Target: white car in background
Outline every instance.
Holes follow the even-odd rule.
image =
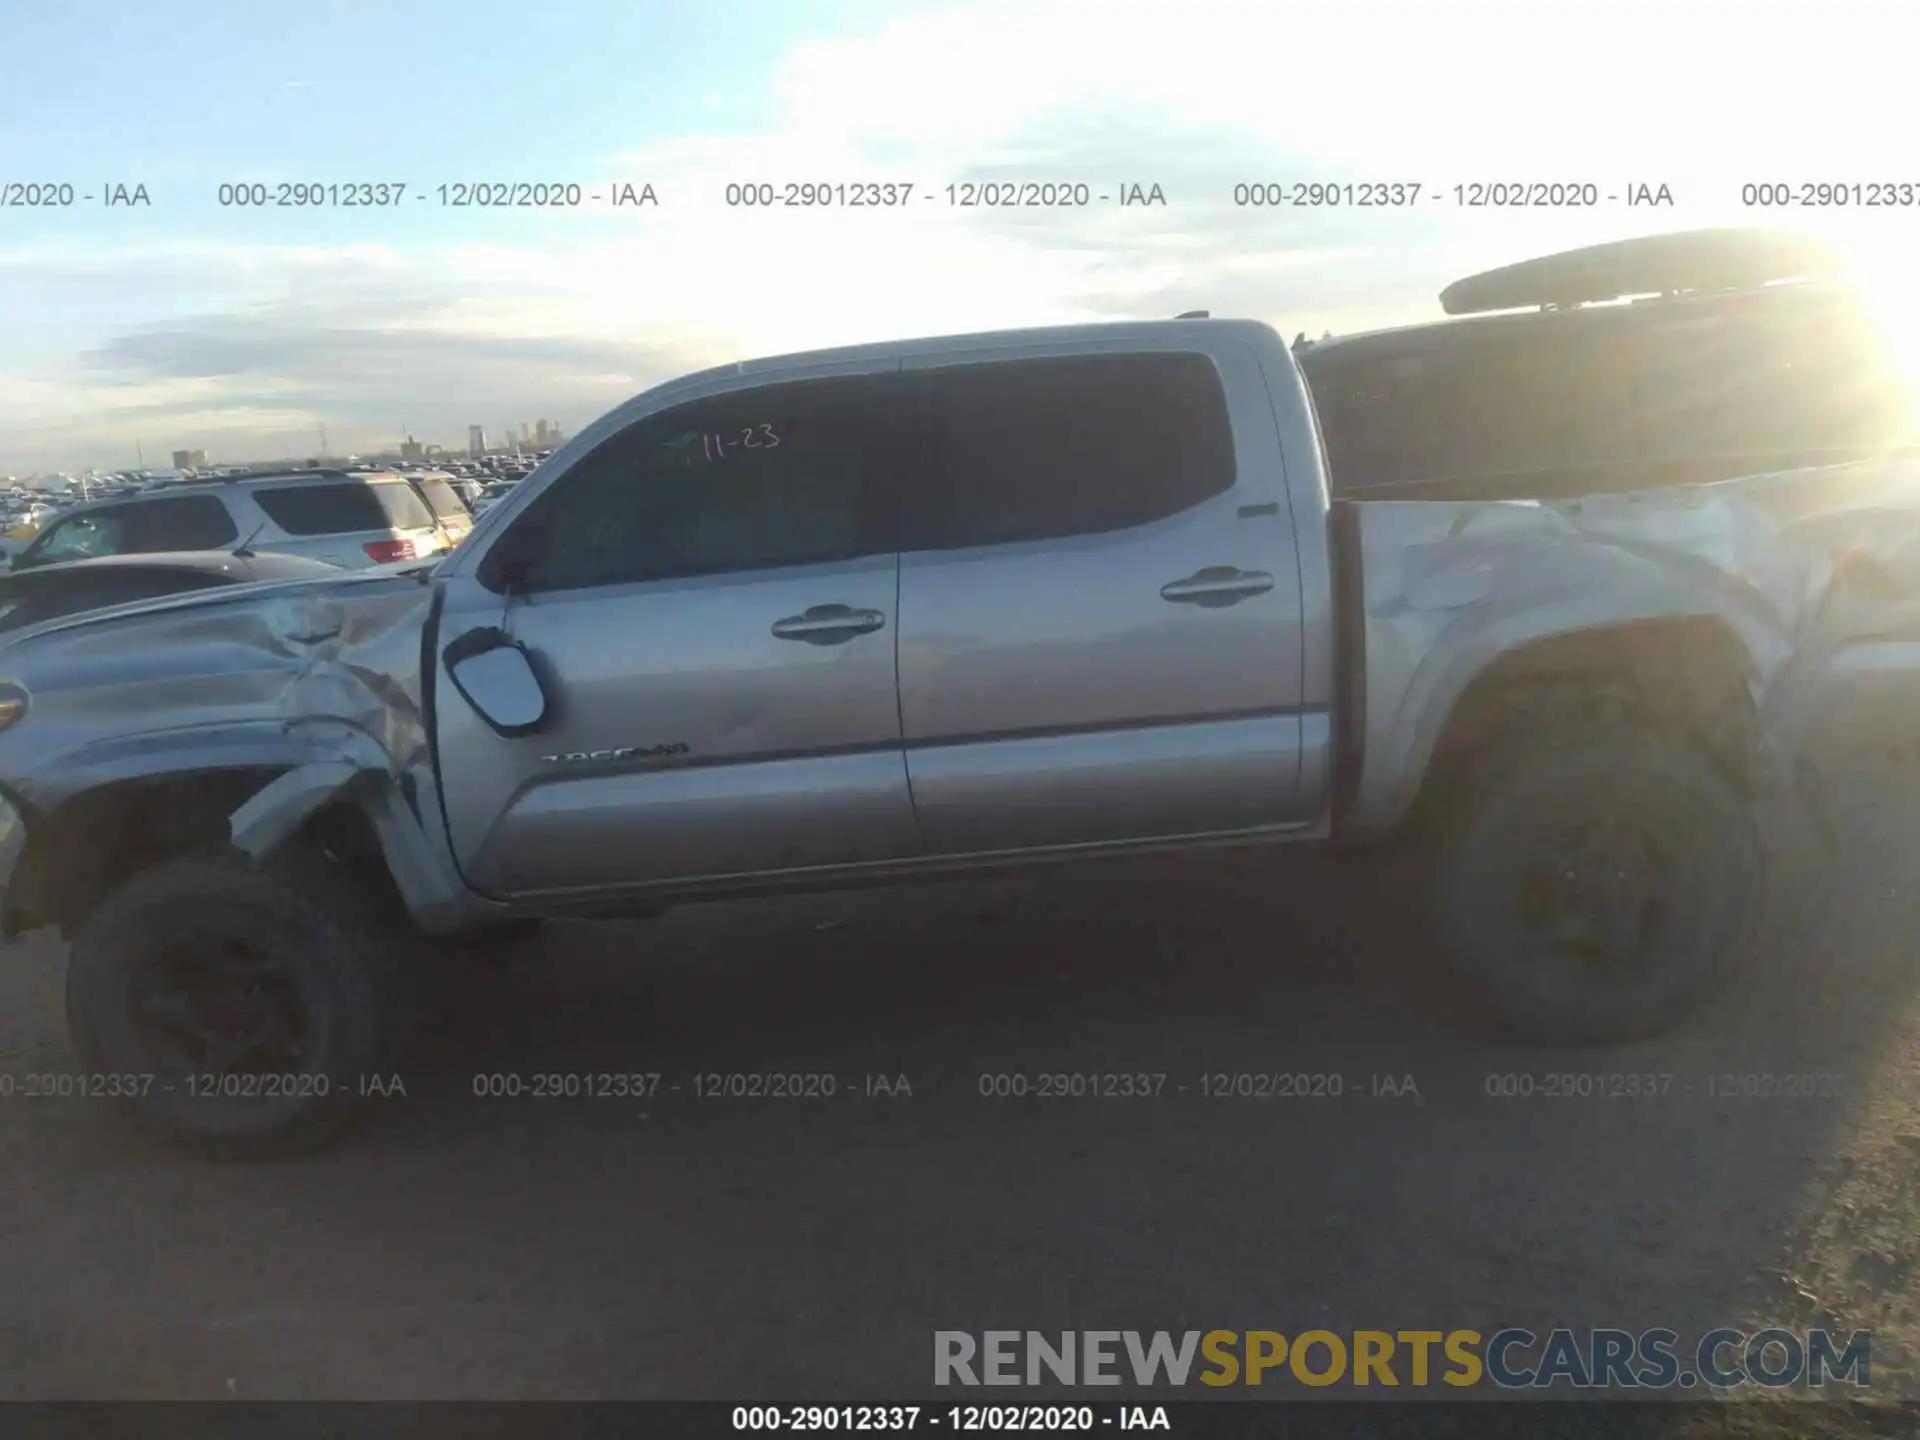
[[[494,505],[511,493],[514,487],[514,481],[494,481],[484,485],[473,502],[473,509],[476,517],[483,514]]]
[[[451,548],[452,542],[416,488],[399,474],[345,472],[319,469],[175,482],[163,488],[77,506],[48,522],[23,550],[9,558],[15,570],[106,555],[237,549],[299,555],[352,569],[431,558]]]

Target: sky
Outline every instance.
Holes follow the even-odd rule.
[[[1288,336],[1438,319],[1437,291],[1459,275],[1558,249],[1656,231],[1751,223],[1824,230],[1845,244],[1920,358],[1920,286],[1903,274],[1920,232],[1920,195],[1895,208],[1766,207],[1742,203],[1745,184],[1920,182],[1902,8],[1860,5],[1374,3],[868,0],[553,0],[511,6],[487,0],[19,0],[0,7],[0,53],[12,58],[0,97],[0,474],[164,464],[174,448],[231,461],[314,454],[391,449],[403,435],[459,447],[467,431],[552,418],[570,432],[645,387],[707,364],[827,345],[1010,326],[1171,315],[1191,308],[1270,321]],[[1258,207],[1234,203],[1236,185],[1419,183],[1412,206]],[[911,184],[905,204],[874,208],[730,205],[728,185]],[[1463,207],[1453,187],[1514,181],[1594,184],[1599,205],[1559,208]],[[1087,186],[1086,206],[972,209],[951,203],[948,187],[1008,182]],[[454,205],[459,186],[579,185],[582,203],[541,209]],[[240,205],[224,199],[365,182],[391,187],[386,206]],[[72,187],[72,204],[19,205],[25,186]],[[1634,186],[1667,187],[1671,206],[1628,206]],[[1132,185],[1164,204],[1120,205]],[[654,204],[611,205],[620,185]]]

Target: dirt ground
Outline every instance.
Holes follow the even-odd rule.
[[[1841,852],[1825,855],[1789,816],[1761,954],[1737,991],[1676,1035],[1607,1051],[1552,1051],[1477,1038],[1435,1009],[1430,954],[1382,870],[1351,856],[1238,852],[1110,863],[980,883],[686,910],[647,924],[561,924],[502,963],[463,970],[436,1005],[381,1122],[343,1149],[309,1161],[256,1167],[194,1165],[139,1143],[95,1100],[0,1099],[0,1398],[535,1398],[894,1399],[928,1390],[934,1329],[1554,1328],[1870,1327],[1875,1393],[1920,1397],[1914,1280],[1920,1128],[1915,979],[1920,803],[1910,772],[1890,765],[1840,779]],[[13,1076],[73,1066],[62,1029],[60,948],[37,938],[11,948],[0,971],[0,1068]],[[653,1100],[482,1098],[475,1075],[661,1071]],[[1159,1098],[997,1099],[981,1095],[981,1076],[1075,1072],[1165,1073]],[[1495,1098],[1488,1077],[1572,1071],[1670,1073],[1661,1098]],[[1199,1087],[1208,1072],[1338,1074],[1339,1099],[1210,1099]],[[695,1073],[831,1073],[832,1099],[699,1099]],[[1713,1098],[1710,1076],[1838,1075],[1831,1098]]]

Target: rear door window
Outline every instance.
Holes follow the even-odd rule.
[[[239,532],[224,502],[210,495],[172,497],[142,501],[124,508],[134,513],[134,548],[143,553],[221,549],[239,540]]]
[[[1229,491],[1237,480],[1234,444],[1224,392],[1213,362],[1203,355],[1172,353],[1089,356],[960,365],[933,372],[929,464],[905,500],[903,550],[950,549],[1109,532],[1159,521]]]
[[[411,486],[400,482],[383,484],[316,484],[254,490],[253,497],[270,519],[290,536],[309,537],[379,531],[432,529],[436,523],[433,514]]]

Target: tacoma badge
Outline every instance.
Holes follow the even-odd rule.
[[[680,741],[648,748],[623,747],[585,752],[570,752],[541,756],[542,763],[579,763],[661,758],[688,753],[691,748]]]

